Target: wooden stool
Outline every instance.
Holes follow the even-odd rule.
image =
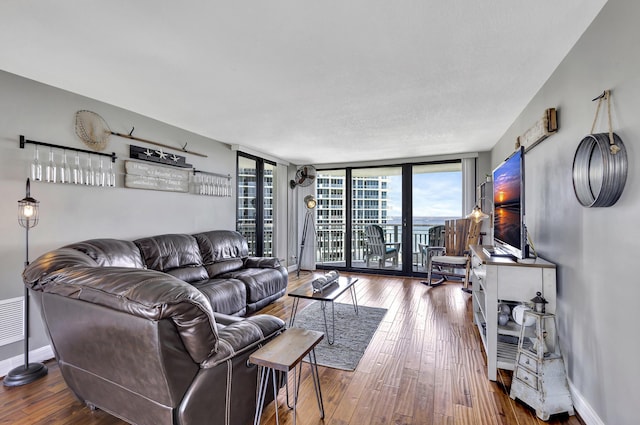
[[[287,384],[286,389],[288,406],[288,374],[293,368],[294,374],[294,385],[293,424],[296,425],[296,408],[301,375],[302,359],[308,354],[317,399],[321,418],[325,417],[315,352],[315,347],[324,337],[324,333],[297,328],[290,328],[250,355],[249,361],[259,366],[260,386],[256,406],[256,411],[254,419],[254,425],[259,425],[268,384],[268,373],[270,368],[272,373],[276,419],[276,424],[279,424],[277,394],[276,371],[286,372],[287,376]]]

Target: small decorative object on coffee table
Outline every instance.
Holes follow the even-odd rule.
[[[300,299],[307,299],[321,301],[326,335],[329,345],[333,344],[335,340],[335,317],[334,300],[348,290],[350,290],[355,312],[358,314],[358,306],[356,293],[354,285],[358,280],[357,278],[339,276],[337,280],[333,281],[321,291],[316,291],[312,282],[301,286],[293,291],[289,292],[289,296],[294,297],[292,311],[289,323],[290,329],[294,324]],[[329,333],[326,312],[326,304],[331,303],[332,315],[332,330],[331,334]]]
[[[249,361],[259,366],[260,387],[257,399],[256,411],[254,419],[254,425],[259,425],[265,396],[269,381],[269,368],[272,373],[276,419],[278,424],[278,411],[276,379],[276,370],[288,374],[293,368],[294,374],[294,386],[293,395],[294,399],[293,410],[293,424],[296,425],[296,409],[300,384],[302,360],[308,354],[309,361],[321,419],[324,419],[324,409],[316,359],[315,352],[315,347],[325,336],[320,332],[295,328],[286,331],[269,342],[250,356]],[[288,403],[288,376],[287,378],[287,405]]]

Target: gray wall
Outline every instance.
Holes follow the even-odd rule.
[[[114,131],[127,133],[133,125],[136,129],[135,135],[168,144],[188,143],[188,149],[207,154],[208,159],[186,154],[187,161],[199,169],[233,175],[235,184],[235,154],[228,146],[140,115],[0,71],[0,191],[3,200],[0,207],[0,300],[21,296],[23,292],[21,280],[24,258],[24,229],[17,224],[17,201],[25,196],[25,183],[33,153],[33,145],[27,145],[26,149],[19,149],[18,136],[23,134],[30,139],[73,147],[87,148],[74,133],[74,113],[80,109],[88,109],[99,113]],[[123,188],[123,176],[119,174],[117,188],[101,188],[34,182],[31,188],[32,196],[40,201],[41,209],[40,223],[30,233],[30,256],[32,260],[47,251],[65,244],[91,238],[107,237],[128,239],[165,233],[193,232],[216,229],[235,229],[235,198],[220,198],[177,193],[130,189]],[[33,309],[30,344],[31,350],[48,345],[38,311]],[[128,158],[129,140],[112,136],[106,151],[118,154],[118,169],[122,173],[122,159]],[[0,348],[0,361],[23,354],[21,341]],[[41,148],[40,160],[46,162],[48,151]]]
[[[557,107],[559,115],[559,131],[526,154],[526,221],[539,255],[558,264],[558,319],[562,346],[572,387],[578,397],[574,401],[582,415],[596,419],[588,423],[637,424],[638,381],[640,374],[638,326],[635,315],[640,297],[640,287],[634,267],[639,244],[638,218],[640,214],[640,176],[638,172],[640,129],[640,27],[636,22],[640,14],[640,1],[610,0],[576,45],[492,151],[492,166],[496,165],[512,152],[516,138],[540,118],[546,108]],[[630,165],[625,190],[617,204],[609,208],[584,208],[578,203],[573,192],[571,171],[574,153],[580,141],[590,130],[596,106],[591,100],[605,89],[612,89],[612,112],[614,129],[626,144]],[[601,112],[596,132],[607,131],[606,114]]]

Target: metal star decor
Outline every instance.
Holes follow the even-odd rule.
[[[178,155],[165,153],[163,150],[153,150],[133,145],[130,145],[130,158],[162,164],[184,168],[192,168],[192,165],[186,163],[186,157]]]

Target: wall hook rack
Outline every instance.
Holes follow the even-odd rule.
[[[109,157],[114,164],[117,158],[115,151],[110,154],[98,152],[77,148],[70,147],[54,144],[32,140],[28,140],[24,135],[20,135],[19,146],[22,149],[24,149],[26,144],[31,144],[64,150],[69,151],[81,152],[99,156]]]
[[[213,176],[225,178],[229,180],[231,180],[231,175],[229,174],[224,174],[211,172],[200,170],[198,170],[194,168],[193,170],[193,174],[199,173]]]

